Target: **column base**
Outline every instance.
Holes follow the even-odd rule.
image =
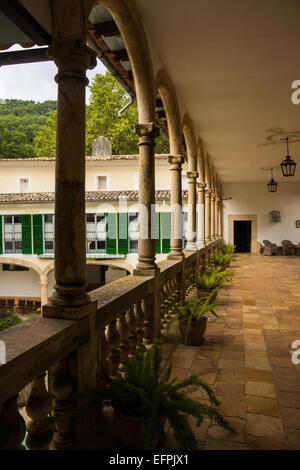
[[[170,252],[167,257],[168,260],[183,260],[185,257],[183,252],[179,253],[181,252]]]
[[[206,245],[204,241],[198,241],[197,244],[197,249],[199,250],[205,248]]]
[[[185,251],[197,251],[197,243],[195,242],[188,242],[185,248]]]
[[[143,260],[140,260],[133,271],[133,275],[146,276],[154,276],[160,271],[159,268],[155,262],[154,263],[152,259],[148,263]]]
[[[91,302],[88,293],[85,291],[86,285],[78,286],[67,286],[56,284],[54,285],[55,291],[50,298],[51,304],[58,307],[79,307],[87,304]]]
[[[68,306],[70,307],[62,306],[56,306],[50,303],[42,306],[42,313],[43,317],[47,317],[64,319],[75,320],[79,320],[88,316],[91,314],[96,312],[97,308],[97,302],[91,302],[87,304],[80,306]]]

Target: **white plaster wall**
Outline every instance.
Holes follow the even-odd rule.
[[[16,296],[17,297],[40,297],[41,293],[39,275],[31,269],[28,271],[2,271],[2,264],[0,264],[0,296],[3,297],[7,296],[10,297]]]
[[[295,220],[300,220],[300,183],[290,181],[288,182],[280,182],[276,193],[269,193],[267,189],[266,183],[257,182],[255,183],[223,183],[223,193],[224,197],[230,197],[233,199],[224,201],[224,239],[228,243],[228,215],[257,215],[258,219],[258,241],[262,243],[262,240],[267,239],[274,243],[280,244],[283,239],[288,239],[295,243],[300,242],[300,229],[296,228]],[[281,222],[271,223],[269,214],[271,210],[276,210],[280,211],[281,217]]]

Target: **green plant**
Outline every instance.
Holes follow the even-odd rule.
[[[234,271],[228,268],[222,271],[222,267],[209,266],[209,267],[197,273],[197,275],[193,276],[191,280],[199,289],[208,290],[214,290],[214,291],[222,286],[224,282],[228,282],[231,281],[234,274]]]
[[[221,252],[224,254],[231,254],[231,256],[234,252],[236,247],[235,245],[227,244],[226,244],[221,246]]]
[[[214,269],[210,269],[203,271],[201,271],[191,278],[192,282],[200,289],[209,290],[215,290],[221,287],[224,281],[224,276],[223,276],[221,271]]]
[[[180,446],[185,449],[197,449],[197,443],[194,433],[188,421],[188,416],[193,416],[197,421],[199,427],[203,421],[204,417],[208,417],[225,429],[234,434],[234,430],[220,412],[216,409],[220,404],[212,389],[198,374],[192,375],[186,379],[180,381],[176,378],[171,379],[172,366],[171,365],[164,371],[162,367],[162,356],[159,341],[155,340],[153,346],[147,350],[139,349],[135,352],[134,357],[127,360],[124,378],[116,378],[106,377],[107,386],[96,394],[103,402],[103,406],[113,406],[116,410],[124,415],[142,419],[142,432],[144,449],[153,449],[154,435],[158,433],[161,443],[165,442],[166,437],[162,417],[166,417]],[[210,402],[208,405],[190,398],[189,394],[200,388],[205,391]]]
[[[1,318],[0,321],[0,331],[2,331],[23,321],[22,320],[18,315],[8,312],[9,314],[10,315],[5,317],[7,318]]]
[[[214,289],[208,297],[202,297],[198,299],[191,301],[186,304],[182,306],[175,304],[173,307],[174,312],[177,314],[179,320],[185,321],[186,325],[185,336],[184,341],[186,345],[191,327],[193,322],[198,321],[207,313],[210,312],[216,317],[218,317],[215,310],[219,305],[218,303],[212,300],[215,291]]]
[[[218,266],[225,266],[229,264],[232,258],[232,256],[231,254],[227,254],[219,253],[214,256],[212,260],[212,264]]]

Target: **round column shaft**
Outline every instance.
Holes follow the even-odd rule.
[[[85,291],[86,285],[86,250],[85,227],[85,89],[88,82],[86,75],[86,70],[96,65],[96,53],[88,48],[81,39],[70,38],[56,40],[50,45],[49,54],[54,60],[58,68],[58,73],[55,78],[58,85],[56,149],[55,176],[55,292],[51,298],[51,304],[58,306],[78,306],[89,303],[90,299]]]
[[[212,190],[210,189],[206,189],[205,192],[205,240],[206,244],[211,242],[211,196]]]
[[[190,171],[192,172],[187,172],[188,182],[188,230],[186,250],[191,251],[197,250],[196,237],[197,233],[196,222],[196,180],[199,174],[195,171]]]
[[[153,122],[146,124],[139,124],[135,126],[135,131],[139,137],[139,231],[138,254],[138,263],[133,274],[142,275],[151,274],[157,270],[157,266],[155,262],[155,176],[155,137],[159,136],[159,131],[157,127]]]
[[[197,248],[200,249],[204,247],[205,245],[205,188],[206,184],[204,182],[202,183],[197,183],[198,197],[197,209],[198,217]]]
[[[183,223],[182,216],[182,165],[184,162],[184,158],[180,155],[176,156],[169,156],[170,169],[171,173],[171,250],[168,256],[169,259],[180,259],[184,257],[182,250],[182,235],[183,231],[182,224]]]

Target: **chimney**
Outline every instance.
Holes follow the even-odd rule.
[[[110,140],[102,136],[97,137],[92,143],[92,158],[100,158],[98,157],[110,158],[112,154],[111,149],[111,144]]]

